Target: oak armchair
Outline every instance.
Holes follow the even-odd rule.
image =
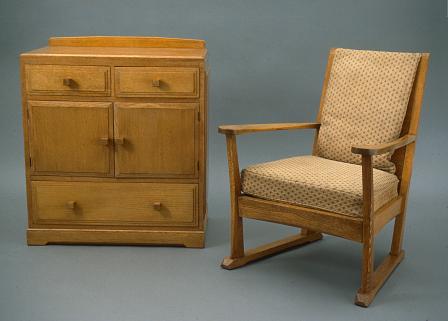
[[[234,269],[263,258],[302,245],[320,240],[324,233],[363,243],[361,285],[356,295],[355,304],[366,307],[370,304],[383,284],[404,257],[402,245],[407,198],[410,182],[415,144],[429,58],[429,54],[396,53],[342,49],[330,49],[317,120],[312,123],[292,123],[229,125],[219,126],[219,132],[226,136],[230,186],[231,218],[231,233],[230,256],[223,259],[222,268]],[[312,155],[295,157],[249,166],[240,173],[238,161],[236,136],[255,132],[299,129],[315,129],[315,136]],[[256,248],[245,250],[243,238],[243,218],[262,220],[301,228],[300,233]],[[393,219],[394,223],[393,237],[389,256],[374,270],[374,240],[377,233]]]

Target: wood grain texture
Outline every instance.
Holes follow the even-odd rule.
[[[40,48],[20,55],[23,105],[23,121],[27,191],[29,244],[76,243],[99,243],[168,244],[204,247],[207,205],[205,200],[207,167],[206,160],[207,102],[206,98],[207,76],[205,42],[192,40],[128,37],[83,37],[51,39],[49,47]],[[116,90],[116,70],[143,70],[149,77],[150,94],[120,96]],[[174,211],[175,215],[159,222],[153,219],[164,212],[164,202],[151,199],[151,195],[166,194],[166,204],[179,207],[175,197],[170,194],[176,192],[184,202],[182,206],[186,211]],[[98,206],[108,198],[94,184],[104,184],[115,198],[110,200],[111,205]],[[47,184],[69,184],[59,191],[51,187],[33,191],[33,183]],[[195,186],[194,197],[185,197],[191,190],[167,190],[173,185]],[[73,218],[64,216],[68,210],[78,212],[83,205],[87,216]],[[143,196],[149,192],[149,217],[143,218]],[[130,184],[135,193],[124,193],[122,183]],[[117,120],[114,115],[114,111],[127,109]],[[54,207],[50,195],[55,194],[54,200],[64,199]],[[41,214],[41,205],[55,209]],[[159,190],[150,189],[148,184],[156,184]],[[37,207],[38,195],[45,202]],[[82,194],[85,187],[92,195]],[[115,205],[117,210],[112,218],[111,212]],[[120,126],[114,134],[114,124]],[[132,106],[138,103],[147,108]],[[87,197],[98,197],[96,202]],[[35,220],[38,214],[45,218]],[[114,163],[117,156],[120,163]],[[154,94],[158,89],[162,94]]]
[[[230,188],[230,205],[231,225],[230,229],[231,233],[230,238],[231,242],[230,247],[230,258],[238,258],[244,256],[243,222],[239,212],[239,198],[241,194],[241,185],[237,149],[236,135],[228,134],[226,135],[227,153]]]
[[[106,66],[74,66],[52,65],[37,65],[29,64],[25,66],[27,90],[28,94],[41,95],[41,94],[54,95],[74,95],[97,96],[110,96],[110,67]]]
[[[308,234],[301,234],[295,235],[260,246],[246,251],[243,257],[234,258],[230,257],[225,257],[221,265],[225,269],[231,270],[248,264],[249,263],[274,255],[290,250],[297,247],[317,241],[322,239],[322,234],[318,233],[312,233]]]
[[[395,220],[393,237],[391,247],[391,255],[398,255],[402,252],[402,247],[404,231],[404,224],[406,215],[407,201],[411,178],[416,143],[414,142],[399,151],[401,153],[394,153],[391,160],[396,164],[397,170],[396,175],[400,178],[399,193],[403,197],[402,212]],[[402,135],[417,135],[421,108],[423,100],[427,72],[428,70],[430,53],[423,54],[417,70],[413,87],[409,101],[407,112],[402,129]]]
[[[208,166],[209,162],[208,153],[208,134],[200,134],[203,133],[208,133],[208,111],[206,107],[208,106],[208,82],[209,76],[208,74],[209,70],[208,66],[201,66],[199,78],[200,80],[200,97],[204,97],[200,101],[199,110],[200,108],[199,117],[199,147],[198,151],[199,159],[204,161],[199,161],[198,175],[199,177],[199,186],[198,190],[200,195],[199,200],[199,211],[204,214],[203,220],[200,220],[200,228],[206,228],[208,214],[207,210],[208,206],[208,173]]]
[[[355,304],[364,307],[368,307],[373,301],[376,295],[381,288],[395,269],[401,263],[404,258],[404,251],[402,251],[397,255],[388,255],[382,262],[378,268],[374,272],[372,277],[372,281],[371,290],[368,292],[364,292],[363,290],[359,289],[356,295],[355,300]]]
[[[270,131],[286,130],[305,129],[315,129],[319,128],[320,124],[318,123],[272,123],[270,124],[253,124],[231,125],[222,125],[218,127],[219,133],[226,134],[240,135],[243,134],[259,132]]]
[[[205,48],[205,41],[196,39],[169,38],[159,37],[145,37],[113,36],[79,36],[77,37],[51,37],[48,42],[49,46],[63,46],[86,47],[145,47],[168,48]]]
[[[174,226],[197,226],[197,184],[129,183],[83,182],[52,182],[32,181],[33,201],[33,220],[36,224],[105,225]]]
[[[140,61],[145,60],[145,65],[151,64],[158,66],[160,62],[167,63],[176,66],[181,62],[183,63],[188,62],[195,64],[202,61],[206,58],[207,53],[206,49],[163,48],[147,48],[125,47],[75,47],[55,46],[53,47],[45,47],[33,50],[29,52],[21,54],[21,58],[24,58],[34,63],[37,58],[40,62],[44,59],[48,59],[52,62],[56,62],[65,61],[69,63],[74,63],[79,61],[83,64],[88,64],[93,62],[98,63],[110,64],[113,61],[104,61],[112,58],[117,62],[116,66],[129,65],[134,65],[141,66]],[[132,61],[128,60],[132,57]]]
[[[240,196],[238,201],[239,207],[239,213],[242,217],[260,220],[287,225],[296,227],[300,227],[323,233],[334,235],[358,242],[362,242],[362,220],[359,218],[320,210],[302,207],[280,202],[265,200],[249,196]]]
[[[415,135],[405,135],[391,142],[387,143],[372,145],[356,145],[351,148],[352,153],[364,155],[378,155],[387,153],[392,152],[397,149],[401,148],[415,141],[416,137]]]
[[[29,101],[28,106],[30,137],[30,156],[32,164],[32,174],[47,175],[109,176],[113,175],[113,145],[103,143],[113,136],[112,105],[108,103],[43,101]]]
[[[116,175],[121,177],[132,176],[143,177],[147,176],[180,177],[197,177],[198,129],[198,105],[183,103],[174,104],[132,103],[116,103],[114,112],[116,148],[115,153]]]
[[[27,239],[28,245],[66,244],[109,244],[150,245],[166,245],[183,246],[191,248],[203,248],[205,244],[205,231],[169,230],[151,230],[107,229],[79,228],[75,229],[59,228],[29,228],[27,231]]]
[[[198,76],[199,72],[198,68],[148,67],[117,67],[115,70],[115,92],[117,97],[198,97],[199,91],[199,80]]]
[[[403,197],[399,196],[385,204],[375,212],[373,217],[374,223],[373,231],[374,229],[374,235],[378,234],[382,230],[384,226],[388,223],[394,218],[401,213],[402,209],[402,198]]]
[[[372,277],[374,269],[374,214],[373,203],[374,199],[373,190],[373,169],[372,156],[368,155],[362,155],[362,176],[363,198],[363,253],[362,262],[361,283],[361,287],[360,291],[363,293],[369,292],[371,289]]]

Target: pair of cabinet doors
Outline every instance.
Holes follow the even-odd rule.
[[[29,121],[31,175],[101,176],[106,177],[172,177],[197,178],[198,148],[197,140],[199,119],[198,104],[190,103],[132,103],[45,101],[30,101],[28,105]]]

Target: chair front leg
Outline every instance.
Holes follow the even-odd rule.
[[[224,258],[221,264],[222,268],[231,270],[245,265],[251,262],[259,260],[291,249],[296,247],[314,242],[322,239],[322,234],[305,229],[303,229],[301,233],[245,251],[244,247],[243,230],[243,223],[239,211],[238,199],[241,194],[241,181],[238,160],[236,137],[234,134],[226,134],[228,166],[229,168],[231,211],[231,242],[230,256]]]
[[[357,293],[355,301],[356,304],[364,307],[368,307],[388,278],[404,258],[404,251],[398,248],[397,253],[393,253],[394,247],[393,244],[391,254],[387,255],[375,271],[374,268],[374,222],[373,218],[374,214],[373,191],[373,177],[372,156],[362,155],[362,162],[363,198],[363,256],[362,263],[361,286]],[[395,228],[397,230],[397,222]]]
[[[368,155],[362,155],[362,174],[363,196],[363,248],[362,263],[361,282],[361,286],[357,294],[355,303],[362,306],[368,306],[370,303],[368,296],[372,289],[374,269],[374,244],[373,213],[374,215],[373,206],[373,175],[372,156]]]
[[[241,194],[241,183],[237,149],[236,136],[232,134],[226,134],[227,153],[229,173],[230,191],[230,204],[231,226],[230,258],[232,259],[239,258],[244,256],[243,221],[242,223],[242,218],[239,214],[238,198]]]

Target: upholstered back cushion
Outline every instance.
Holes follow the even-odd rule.
[[[321,124],[317,144],[317,155],[329,159],[356,164],[361,164],[361,156],[351,153],[351,147],[356,144],[371,144],[386,143],[398,138],[400,134],[414,80],[415,75],[421,54],[413,53],[384,52],[344,49],[336,49],[321,113]],[[373,157],[373,164],[375,168],[391,172],[395,172],[395,166],[390,160],[391,155],[378,155]]]

